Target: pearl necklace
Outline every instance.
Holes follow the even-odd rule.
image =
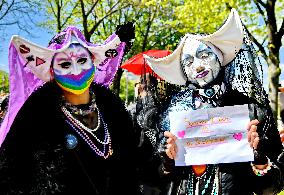
[[[106,159],[107,158],[113,154],[113,151],[111,147],[111,138],[108,129],[107,124],[105,123],[97,107],[98,115],[98,126],[94,129],[90,129],[84,125],[78,120],[74,118],[70,112],[63,106],[62,105],[61,109],[67,119],[65,120],[67,124],[72,127],[72,129],[76,131],[80,136],[93,150],[97,155],[102,157]],[[99,126],[99,121],[102,120],[102,123],[104,128],[104,132],[105,136],[103,141],[100,140],[94,133],[94,132],[98,130]],[[90,135],[99,143],[103,145],[103,151],[100,150],[95,144],[90,137]]]
[[[75,123],[81,128],[93,135],[96,137],[94,138],[97,139],[98,139],[95,135],[94,132],[96,132],[99,128],[101,124],[100,125],[100,121],[101,119],[99,110],[97,108],[98,116],[98,123],[96,127],[97,128],[91,129],[87,127],[77,119],[73,117],[71,113],[63,106],[61,108],[63,112],[66,116],[68,118]]]

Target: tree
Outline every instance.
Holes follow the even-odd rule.
[[[20,30],[31,35],[33,35],[31,29],[31,23],[35,23],[34,17],[32,16],[38,12],[38,8],[37,10],[38,5],[37,1],[27,0],[1,0],[0,5],[0,29],[2,40],[5,36],[6,32],[8,26],[15,26]]]
[[[250,33],[249,34],[255,44],[258,48],[260,53],[267,63],[269,71],[269,95],[270,103],[275,119],[277,119],[278,105],[278,97],[279,77],[281,73],[280,65],[280,49],[282,45],[282,40],[284,33],[284,0],[265,0],[267,1],[259,0],[247,0],[241,1],[242,11],[243,9],[242,15],[247,17],[246,24]]]
[[[67,0],[46,0],[45,4],[47,7],[47,14],[50,15],[48,22],[43,25],[48,28],[56,29],[56,31],[61,31],[63,27],[65,27],[68,25],[74,25],[81,26],[83,30],[84,35],[87,41],[91,41],[96,42],[106,39],[109,35],[115,31],[115,27],[128,19],[126,19],[127,16],[124,11],[131,5],[136,1],[116,0],[101,1],[97,0],[79,0],[75,1]],[[123,72],[120,68],[115,79],[114,80],[115,84],[113,89],[117,95],[119,94],[120,84],[120,78]]]
[[[140,4],[131,9],[132,18],[136,18],[135,24],[136,28],[136,35],[133,47],[127,56],[131,57],[136,54],[151,49],[167,49],[171,50],[175,49],[179,41],[180,37],[189,32],[193,33],[200,32],[205,32],[209,33],[215,31],[226,17],[230,10],[229,5],[234,6],[237,1],[223,1],[225,0],[213,1],[207,0],[200,4],[198,0],[194,1],[160,0],[142,0]],[[215,22],[216,18],[208,19],[208,15],[211,15],[212,11],[220,23]],[[193,20],[188,20],[189,17]],[[189,15],[188,13],[194,13]]]
[[[9,89],[9,81],[8,74],[5,72],[0,70],[0,94],[1,92],[8,93]]]
[[[45,8],[47,20],[40,24],[42,26],[53,29],[57,32],[61,32],[66,25],[71,23],[74,22],[74,18],[71,16],[74,16],[79,11],[77,9],[79,5],[79,1],[65,0],[48,0],[40,2],[42,3],[42,7],[46,7]]]
[[[121,79],[121,87],[119,95],[122,100],[127,104],[134,101],[134,88],[135,82],[134,80],[130,80],[128,76],[125,75],[127,74],[124,74]]]
[[[98,34],[100,36],[94,40],[104,38],[102,34],[96,32],[101,24],[106,20],[111,20],[114,18],[109,18],[119,11],[129,6],[133,1],[119,0],[110,0],[106,1],[92,0],[78,0],[74,1],[70,0],[44,0],[41,7],[45,7],[48,18],[46,22],[42,24],[45,28],[56,30],[57,32],[69,25],[74,25],[82,27],[83,32],[85,37],[87,41],[91,41],[92,34]]]
[[[131,56],[144,51],[151,49],[174,49],[181,35],[176,28],[174,28],[169,24],[174,18],[173,12],[173,8],[179,5],[178,1],[168,0],[143,0],[139,5],[134,7],[133,10],[134,18],[136,18],[135,25],[136,23],[136,35],[134,45],[131,53],[130,54]]]
[[[207,0],[201,0],[203,1],[198,0],[184,1],[180,0],[179,6],[178,4],[174,9],[173,13],[175,18],[169,23],[172,27],[177,28],[180,33],[184,35],[186,33],[211,33],[215,31],[220,27],[223,22],[227,17],[230,11],[231,7],[236,7],[237,0],[219,0],[215,1]]]

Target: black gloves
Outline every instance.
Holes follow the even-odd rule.
[[[256,151],[254,148],[253,153],[254,151],[254,156],[255,160],[254,160],[253,164],[258,165],[263,165],[268,163],[268,160],[266,156],[263,151],[265,150],[263,150],[264,140],[262,139],[261,138],[258,145],[258,149]]]
[[[158,152],[160,155],[161,161],[162,159],[162,164],[160,168],[161,174],[165,174],[170,173],[172,172],[175,166],[175,162],[174,160],[169,158],[166,153],[165,151],[166,149],[167,140],[165,136],[161,141],[158,148]]]
[[[122,25],[118,25],[116,29],[116,34],[120,39],[121,41],[126,43],[125,52],[128,52],[131,48],[133,43],[134,37],[135,39],[135,34],[134,29],[135,31],[135,27],[133,23],[134,22],[128,22]]]

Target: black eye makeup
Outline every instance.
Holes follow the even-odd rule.
[[[77,61],[77,63],[82,64],[83,64],[87,62],[87,58],[85,57],[81,57],[83,58],[79,58]]]
[[[185,54],[183,57],[183,58],[182,62],[183,66],[189,66],[193,63],[194,59],[193,56],[189,55],[190,54]]]
[[[59,65],[59,66],[65,69],[67,69],[71,66],[71,62],[63,62],[57,65]]]
[[[196,52],[196,56],[201,59],[205,59],[211,56],[212,54],[212,50],[208,47],[203,46],[203,47],[198,48]]]
[[[205,59],[211,55],[211,52],[204,51],[203,53],[202,51],[200,55],[199,55],[201,59]]]

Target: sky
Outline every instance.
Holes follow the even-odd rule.
[[[17,26],[7,26],[6,31],[7,35],[0,45],[0,70],[3,70],[8,72],[8,49],[10,40],[12,35],[19,35],[41,46],[47,46],[47,45],[49,41],[54,35],[49,33],[47,29],[42,28],[35,25],[32,26],[34,36],[32,37],[23,32],[19,32],[19,30],[15,27]],[[280,76],[280,80],[283,80],[283,84],[284,82],[284,47],[282,47],[280,51],[280,66],[282,70],[282,72]],[[265,64],[263,67],[263,71],[264,85],[267,90],[268,82],[268,72],[267,67]],[[39,13],[39,14],[35,16],[36,21],[44,21],[44,19],[43,15]]]

